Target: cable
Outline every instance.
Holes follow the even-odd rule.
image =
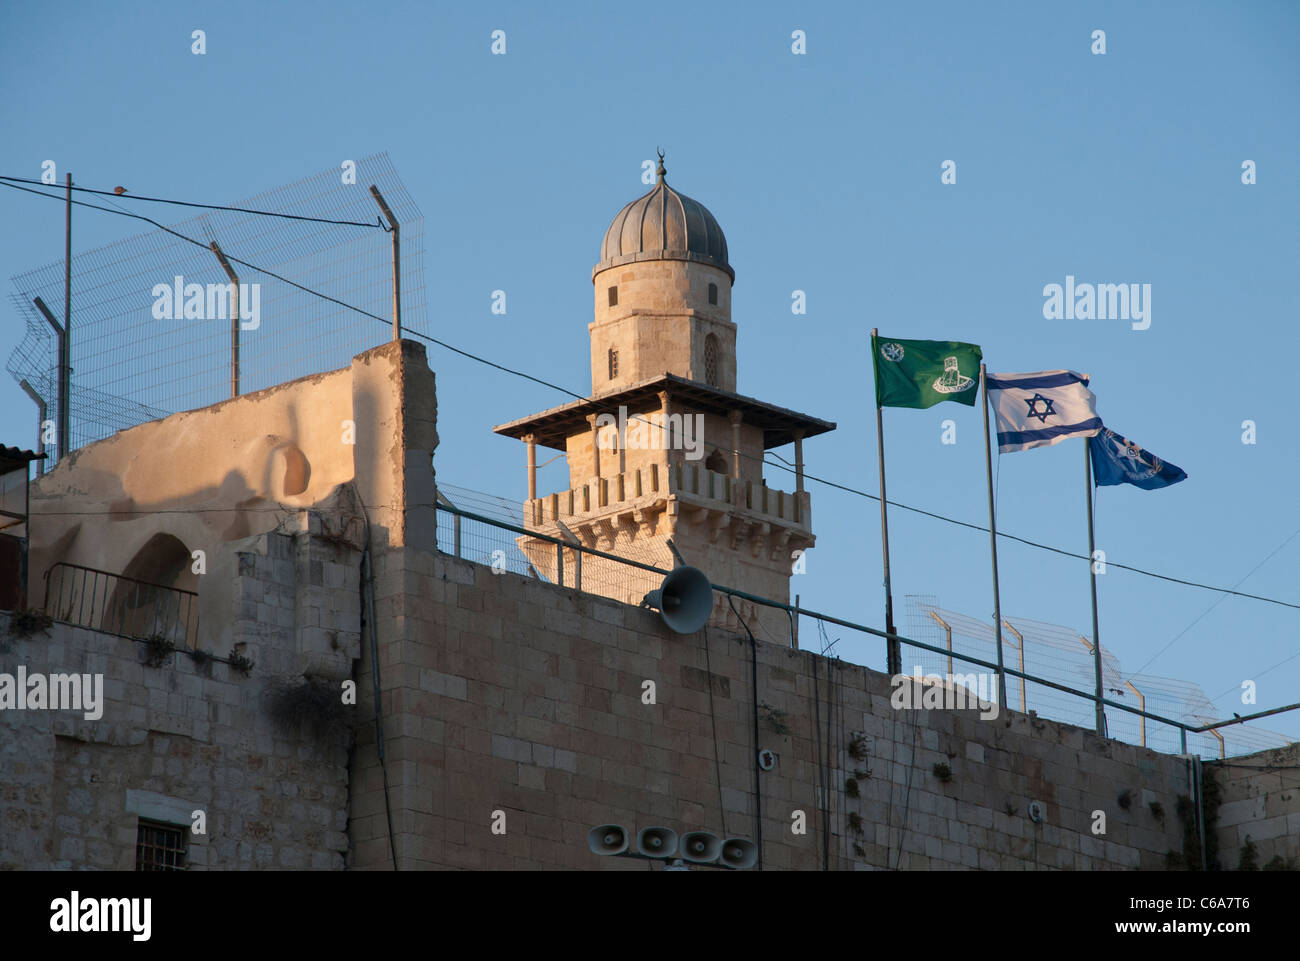
[[[761,789],[758,763],[759,743],[758,695],[757,676],[757,642],[748,625],[736,609],[733,595],[727,594],[728,602],[733,613],[749,635],[751,646],[751,667],[753,718],[753,747],[751,758],[754,776],[755,822],[756,829],[757,869],[761,872],[763,865]]]
[[[338,225],[385,229],[376,214],[376,223],[357,222],[314,217],[223,205],[208,204],[137,195],[118,194],[114,191],[107,191],[72,185],[72,190],[109,197],[161,203],[196,208],[237,212],[302,221]],[[9,181],[55,187],[59,190],[67,191],[67,185],[47,184],[38,180],[0,175],[0,181]],[[66,203],[66,198],[40,191],[31,191],[43,196],[48,196]]]
[[[1201,620],[1226,599],[1226,595],[1222,595],[1198,616],[1135,672],[1139,674],[1157,659]],[[1299,528],[1277,547],[1235,584],[1234,588],[1245,582],[1256,572],[1300,534]],[[1226,695],[1221,694],[1216,700]]]
[[[910,796],[913,776],[916,766],[916,740],[920,725],[914,722],[911,755],[908,767],[908,777],[902,821],[900,825],[900,834],[895,862],[894,870],[899,870],[901,863],[901,856],[907,829],[907,824],[910,811]]]
[[[406,333],[485,365],[585,401],[591,398],[525,372],[507,367],[410,328],[403,328]],[[1170,576],[1109,560],[1108,566],[1183,585],[1300,610],[1300,604],[1213,586]],[[267,269],[227,255],[227,259],[327,301],[388,325],[392,319],[384,318],[292,281]],[[145,221],[170,234],[206,250],[209,246],[166,227],[147,217],[79,201],[70,201],[76,205]],[[891,500],[888,504],[897,508],[984,533],[988,533],[988,527],[960,520]],[[1092,560],[1088,556],[1061,549],[1010,534],[999,530],[997,536],[1075,559]],[[805,479],[878,502],[879,496],[805,472]],[[67,202],[55,195],[18,186],[4,181],[17,178],[0,178],[0,184],[60,202]],[[741,453],[742,457],[792,473],[797,470],[761,457]],[[631,418],[662,430],[664,425],[635,416]]]
[[[723,837],[727,837],[725,807],[722,793],[720,764],[716,725],[716,714],[714,706],[713,685],[709,647],[708,627],[706,622],[703,631],[703,637],[706,663],[707,679],[715,764],[715,778],[717,786]]]
[[[818,811],[820,815],[824,808],[828,785],[828,780],[822,752],[820,734],[821,727],[820,718],[820,707],[821,701],[819,687],[818,666],[815,658],[812,663],[813,699],[813,719],[812,742],[815,750],[818,775],[818,784],[821,793],[817,801]],[[823,842],[823,871],[829,871],[829,826],[824,816],[819,819],[821,823]]]

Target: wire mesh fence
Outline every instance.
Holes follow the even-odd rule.
[[[441,550],[467,560],[635,604],[657,588],[674,561],[649,550],[634,552],[616,547],[601,551],[614,556],[613,560],[525,535],[521,503],[439,482],[438,541]],[[1087,729],[1095,728],[1095,668],[1091,644],[1084,635],[1060,625],[1006,615],[1003,624],[1004,666],[1032,677],[1007,676],[1007,703],[1010,708]],[[907,595],[906,602],[907,637],[936,650],[902,642],[903,673],[970,675],[988,670],[965,658],[997,663],[996,636],[991,623],[942,608],[934,595]],[[1204,692],[1192,682],[1124,672],[1118,657],[1102,646],[1104,697],[1194,729],[1221,720]],[[1289,744],[1287,736],[1252,726],[1235,725],[1216,732],[1186,733],[1186,752],[1208,757],[1240,755]],[[1183,728],[1107,706],[1107,735],[1166,753],[1182,753]],[[800,608],[802,644],[832,658],[843,627],[876,634],[872,629]],[[768,636],[763,639],[779,643],[792,640]],[[520,547],[532,540],[527,553]],[[462,510],[479,516],[461,516]],[[768,602],[788,609],[783,602]]]
[[[426,315],[423,219],[386,153],[356,160],[355,183],[343,183],[342,170],[332,169],[231,206],[374,225],[328,224],[216,209],[172,226],[198,245],[158,229],[73,256],[71,279],[71,397],[68,405],[71,450],[148,420],[218,402],[231,395],[231,323],[228,305],[213,304],[211,291],[230,282],[209,244],[215,240],[224,253],[381,318],[381,322],[251,268],[233,264],[241,284],[250,285],[241,305],[240,392],[245,393],[346,365],[353,356],[388,339],[392,307],[391,236],[379,226],[379,210],[367,187],[376,184],[400,223],[403,323],[423,328]],[[16,381],[26,381],[47,404],[47,420],[58,420],[58,339],[32,302],[38,295],[61,323],[64,310],[64,260],[60,260],[13,277],[12,303],[25,324],[25,333],[6,366]],[[110,198],[77,195],[84,202],[124,210],[128,207]],[[161,220],[151,203],[129,207]],[[74,206],[74,232],[77,218],[104,215]],[[178,282],[185,293],[183,304],[169,302]],[[196,285],[208,295],[195,301],[189,285]],[[53,444],[44,449],[54,459]]]
[[[1085,692],[1095,690],[1095,665],[1091,642],[1084,634],[1062,626],[1008,614],[1003,617],[1003,658],[1005,666]],[[1102,644],[1102,683],[1106,698],[1196,727],[1219,721],[1214,705],[1196,683],[1125,672],[1119,659]],[[996,637],[992,623],[942,608],[933,595],[907,595],[906,602],[908,636],[928,644],[991,661],[997,660]],[[1010,708],[1087,728],[1095,727],[1095,702],[1031,681],[1007,676],[1007,703]],[[1286,735],[1238,725],[1213,733],[1188,734],[1187,751],[1214,757],[1256,752],[1290,743]],[[1108,736],[1171,754],[1182,751],[1179,729],[1121,710],[1107,709]],[[918,665],[926,675],[952,673],[946,656],[904,644],[904,671],[912,674]],[[955,658],[955,672],[964,673],[960,658]]]

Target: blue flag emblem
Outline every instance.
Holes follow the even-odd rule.
[[[1098,487],[1126,483],[1148,490],[1163,488],[1186,479],[1186,473],[1176,466],[1159,458],[1108,428],[1104,428],[1089,440],[1094,482]]]

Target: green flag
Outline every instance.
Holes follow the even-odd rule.
[[[902,340],[873,335],[872,344],[877,406],[882,407],[928,408],[942,401],[955,401],[971,407],[977,403],[980,363],[983,355],[979,346],[966,343],[923,340]]]

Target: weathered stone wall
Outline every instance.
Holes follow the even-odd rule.
[[[73,452],[31,485],[31,604],[42,604],[42,577],[58,561],[193,590],[187,556],[196,549],[205,552],[207,573],[198,599],[203,645],[226,648],[232,642],[229,586],[236,575],[229,544],[275,528],[283,513],[342,504],[346,511],[356,507],[353,491],[368,510],[376,543],[435,549],[434,494],[431,458],[437,443],[434,379],[421,344],[407,340],[382,345],[357,356],[346,369],[310,376],[128,429]],[[131,565],[147,562],[160,538],[172,547],[172,564],[139,573]]]
[[[298,682],[305,670],[328,676],[336,689],[359,653],[359,554],[345,545],[310,536],[320,519],[304,516],[297,535],[266,534],[235,545],[234,635],[254,667],[247,677],[220,660],[201,662],[178,650],[158,669],[145,665],[145,643],[57,623],[48,632],[23,639],[8,634],[9,614],[0,617],[0,673],[86,673],[103,675],[102,717],[88,721],[83,710],[0,710],[0,869],[135,869],[137,821],[142,818],[189,826],[194,810],[206,812],[206,834],[189,834],[190,869],[341,869],[347,845],[347,737],[322,738],[307,725],[285,726],[272,718],[272,689],[280,682]]]
[[[1300,864],[1300,742],[1286,747],[1205,764],[1205,776],[1214,778],[1219,787],[1220,803],[1216,825],[1219,863],[1227,870],[1239,867],[1243,850],[1248,840],[1254,845],[1256,866],[1262,868],[1275,858]]]
[[[760,746],[776,752],[776,768],[759,775],[764,863],[770,869],[822,867],[823,830],[828,830],[831,869],[927,868],[1048,869],[1164,868],[1168,852],[1181,853],[1183,832],[1174,811],[1189,782],[1185,760],[1095,736],[1081,729],[1015,713],[984,721],[973,711],[892,709],[888,679],[879,673],[773,644],[758,645],[758,699],[763,715],[755,745],[749,642],[718,630],[686,637],[667,633],[654,613],[426,552],[392,551],[378,559],[376,585],[382,699],[396,851],[401,868],[560,868],[646,870],[643,862],[590,855],[586,835],[597,824],[620,823],[632,831],[651,825],[756,839],[753,757]],[[391,868],[383,792],[372,727],[361,730],[354,772],[350,866]],[[358,681],[365,716],[372,682],[367,649]],[[1031,800],[1044,804],[1042,824],[1027,817]],[[1105,835],[1093,834],[1095,810],[1106,813]],[[656,704],[643,703],[644,682],[654,681]],[[492,831],[496,811],[505,813],[505,834]],[[800,811],[806,819],[807,834],[792,831]],[[952,771],[946,784],[934,771],[940,763]],[[845,787],[857,771],[858,798]]]

